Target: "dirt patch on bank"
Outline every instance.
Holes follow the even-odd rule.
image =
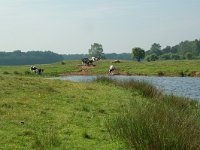
[[[200,77],[200,72],[198,71],[194,71],[196,72],[192,72],[191,75],[193,77]]]
[[[74,75],[78,75],[82,76],[81,75],[85,76],[90,75],[97,75],[96,73],[93,73],[89,71],[91,68],[95,68],[95,65],[91,66],[78,65],[80,66],[80,71],[76,72],[66,72],[59,75],[62,76],[67,76]],[[114,74],[105,73],[107,72],[99,74],[98,75],[124,75],[128,76],[137,75],[144,75],[144,76],[147,74],[131,74],[127,72],[117,72],[119,71],[112,73]]]

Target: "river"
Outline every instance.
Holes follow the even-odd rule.
[[[127,76],[120,75],[116,76],[108,76],[108,77],[119,80],[131,80],[131,79],[149,82],[150,83],[154,85],[160,90],[167,94],[171,94],[179,96],[187,97],[193,99],[199,100],[200,102],[200,78],[190,77],[166,77],[148,76]],[[89,82],[97,78],[99,76],[65,76],[61,77],[57,77],[53,79],[68,80],[76,82]]]

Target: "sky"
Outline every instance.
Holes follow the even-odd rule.
[[[159,43],[163,48],[167,46],[173,46],[183,41],[187,40],[191,41],[196,39],[200,39],[200,0],[0,0],[0,51],[10,52],[8,51],[20,50],[24,52],[35,50],[45,51],[49,50],[61,54],[87,54],[93,43],[97,43],[102,44],[104,53],[131,53],[131,48],[138,47],[148,51],[153,43]]]

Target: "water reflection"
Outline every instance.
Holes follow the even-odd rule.
[[[154,77],[144,76],[124,76],[121,75],[117,76],[108,76],[108,77],[119,80],[129,80],[133,79],[137,80],[144,81],[151,83],[157,87],[159,89],[168,94],[172,94],[180,96],[188,97],[188,98],[200,100],[200,78],[188,77],[158,77],[152,76]],[[68,80],[76,82],[89,82],[97,78],[99,76],[65,76],[63,77],[58,77],[53,79],[55,79]]]

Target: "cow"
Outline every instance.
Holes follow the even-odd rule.
[[[93,60],[93,62],[100,60],[100,58],[98,57],[91,57],[91,60]]]
[[[30,69],[32,71],[36,73],[36,70],[39,69],[35,66],[31,66]]]
[[[93,63],[93,60],[88,58],[83,58],[82,60],[82,64],[89,66],[90,65]]]
[[[30,69],[32,71],[37,74],[42,74],[44,71],[44,69],[39,68],[35,66],[31,66]]]
[[[113,74],[113,73],[116,69],[116,67],[112,65],[110,65],[109,70],[109,74]]]
[[[44,69],[40,69],[40,68],[36,70],[37,75],[38,74],[42,74],[44,71]]]

